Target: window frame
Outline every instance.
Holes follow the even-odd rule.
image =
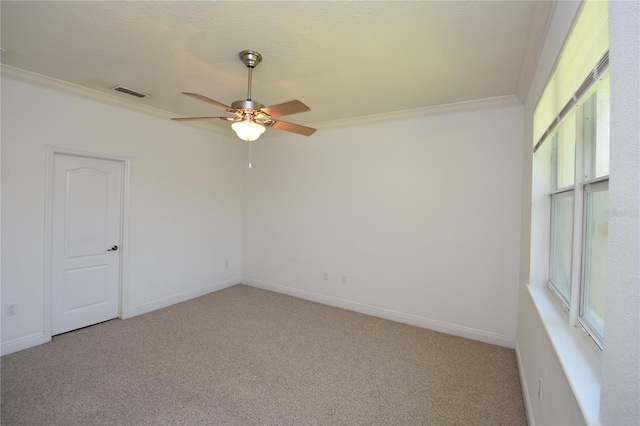
[[[604,336],[600,332],[591,325],[585,314],[586,280],[588,264],[586,260],[588,252],[588,238],[582,238],[582,258],[580,287],[579,314],[577,318],[578,323],[602,351]],[[589,224],[588,216],[589,206],[587,194],[602,191],[604,190],[608,192],[609,188],[609,178],[608,175],[595,178],[583,184],[583,215],[582,232],[586,236]]]
[[[597,91],[605,84],[611,84],[606,70],[599,79],[607,82],[596,81],[574,105],[565,116],[575,114],[574,180],[573,185],[556,188],[558,168],[558,133],[563,130],[561,121],[548,136],[547,141],[553,144],[550,161],[549,216],[549,254],[547,286],[569,317],[569,324],[583,331],[601,352],[603,347],[604,337],[584,318],[583,301],[585,290],[585,281],[587,242],[585,237],[587,222],[587,191],[592,188],[608,187],[609,174],[593,178],[592,174],[595,169],[596,143],[596,119],[587,124],[585,117],[585,111],[591,112],[590,117],[597,117]],[[574,202],[570,287],[570,299],[566,299],[559,288],[554,284],[551,278],[553,265],[555,224],[554,198],[566,195],[562,194],[572,194]]]
[[[569,282],[569,300],[565,297],[557,284],[553,282],[552,275],[553,275],[555,252],[556,246],[554,243],[556,230],[555,221],[554,222],[556,212],[555,208],[556,202],[559,198],[566,198],[571,197],[573,204],[572,208],[574,212],[576,203],[575,196],[575,192],[573,187],[569,187],[549,193],[550,201],[550,232],[549,263],[549,267],[547,284],[551,291],[561,304],[565,311],[570,311],[571,301],[572,297],[571,293],[573,286],[573,267],[574,243],[571,244],[571,248],[569,269],[570,273]],[[572,237],[575,227],[575,218],[572,219]]]

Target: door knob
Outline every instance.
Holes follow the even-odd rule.
[[[115,246],[112,246],[112,248],[107,250],[108,251],[116,251],[118,250],[118,246],[117,245],[113,245]]]

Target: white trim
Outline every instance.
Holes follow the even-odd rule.
[[[119,317],[123,319],[128,307],[129,287],[128,267],[129,253],[128,246],[129,238],[128,234],[129,210],[130,162],[130,158],[124,157],[62,148],[46,145],[45,207],[44,246],[43,315],[43,334],[46,339],[45,343],[51,340],[52,333],[51,328],[51,304],[52,242],[53,220],[52,209],[53,177],[54,169],[53,164],[55,154],[62,155],[81,157],[120,162],[122,166],[122,191],[120,243],[121,248],[120,252],[119,301]]]
[[[588,335],[577,328],[569,325],[563,312],[546,287],[530,285],[526,286],[565,375],[587,425],[598,424],[600,403],[600,363],[601,353],[593,343]]]
[[[381,318],[461,337],[510,348],[515,348],[515,338],[507,336],[466,327],[399,312],[333,297],[272,283],[262,281],[242,276],[242,283],[251,286],[327,305],[341,308]]]
[[[520,355],[520,352],[517,340],[516,339],[515,352],[516,360],[521,386],[522,394],[524,402],[527,419],[528,426],[535,426],[535,422],[532,404],[528,386],[526,379],[523,362]]]
[[[589,208],[588,195],[595,192],[608,191],[609,187],[608,174],[606,179],[593,183],[583,184],[583,191],[577,191],[582,195],[581,204],[581,210],[580,214],[582,222],[579,229],[580,235],[580,255],[578,268],[580,278],[576,285],[578,287],[576,299],[575,321],[571,324],[581,326],[597,346],[599,350],[603,350],[603,337],[600,332],[591,321],[587,318],[585,310],[594,312],[585,302],[586,295],[588,291],[586,284],[587,278],[587,267],[591,265],[591,259],[587,262],[588,243],[592,242],[592,236],[589,231],[589,227],[592,222],[589,217]],[[598,324],[600,330],[604,330],[604,320],[598,321],[599,315],[593,313]]]
[[[4,356],[9,354],[23,350],[46,343],[51,341],[51,335],[48,336],[43,333],[37,333],[29,336],[19,338],[3,343],[0,347],[0,355]]]
[[[56,90],[73,95],[145,114],[167,119],[178,116],[177,114],[114,95],[64,81],[18,68],[3,64],[0,64],[0,72],[2,76],[18,81],[38,86]],[[190,121],[179,123],[185,125],[192,126],[222,134],[229,135],[235,135],[231,128],[221,127],[205,122]]]
[[[124,319],[130,318],[163,308],[211,293],[240,283],[241,282],[239,277],[221,281],[199,288],[160,299],[140,305],[129,308],[126,316],[121,317]]]
[[[129,285],[129,225],[130,193],[130,159],[125,159],[123,165],[123,180],[122,203],[121,232],[121,244],[122,248],[120,262],[120,308],[119,312],[120,318],[124,318],[128,312],[129,304],[129,294],[130,290]]]
[[[50,341],[52,335],[51,330],[51,289],[52,259],[53,214],[52,203],[53,197],[53,165],[55,149],[46,145],[45,184],[45,196],[44,251],[43,280],[43,332],[45,337]]]
[[[609,180],[609,175],[605,175],[603,176],[587,180],[585,180],[579,183],[579,186],[582,187],[592,185]]]
[[[26,83],[57,90],[69,93],[78,96],[92,99],[144,113],[166,118],[174,117],[176,115],[169,112],[146,105],[130,101],[108,93],[104,93],[99,91],[50,77],[7,65],[2,64],[0,69],[2,76]]]
[[[576,325],[580,310],[582,286],[583,248],[584,206],[584,191],[579,190],[580,188],[579,182],[584,178],[583,172],[584,162],[584,130],[585,124],[583,108],[578,108],[575,112],[575,118],[574,167],[574,201],[573,228],[572,232],[573,238],[572,245],[570,294],[569,317],[569,323],[572,327]],[[557,170],[557,165],[552,165],[552,169]]]
[[[319,129],[327,129],[370,124],[382,121],[400,120],[432,115],[466,111],[522,106],[522,102],[514,95],[496,97],[459,102],[413,109],[331,121],[319,123],[306,124]],[[23,82],[54,89],[82,97],[167,119],[175,116],[177,114],[117,96],[81,86],[18,68],[2,64],[0,68],[2,76]],[[204,122],[191,121],[180,124],[193,126],[227,135],[236,135],[230,128],[218,126]],[[273,137],[275,133],[263,135],[263,137]]]
[[[534,13],[529,33],[527,39],[527,45],[518,81],[516,96],[524,103],[532,83],[534,75],[534,70],[538,69],[538,64],[544,44],[556,6],[557,2],[553,1],[537,1],[534,7]]]
[[[488,109],[494,109],[521,106],[523,105],[515,95],[504,96],[452,103],[392,112],[325,122],[312,124],[312,126],[320,130],[370,124],[385,121],[402,120],[426,116],[441,114]]]

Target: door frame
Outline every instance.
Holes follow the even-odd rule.
[[[129,265],[129,197],[130,175],[130,159],[126,157],[74,150],[47,145],[46,150],[46,167],[44,243],[44,295],[43,300],[44,336],[46,341],[50,341],[52,336],[51,326],[52,322],[51,294],[52,270],[53,263],[52,259],[53,253],[52,245],[53,239],[53,189],[54,159],[55,155],[63,155],[120,162],[122,166],[122,180],[120,226],[120,247],[118,251],[120,258],[119,277],[119,302],[118,317],[123,319],[128,317],[129,303],[129,283],[128,279]]]

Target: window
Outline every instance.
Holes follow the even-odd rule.
[[[585,1],[534,114],[535,152],[547,165],[533,172],[548,173],[549,219],[549,257],[548,286],[569,314],[569,324],[581,327],[588,334],[601,349],[604,338],[604,304],[607,269],[609,143],[609,96],[608,41],[606,34],[608,30],[607,3],[598,1]]]
[[[604,73],[592,87],[586,100],[579,104],[566,116],[549,136],[552,145],[550,187],[550,237],[549,286],[568,312],[576,311],[575,319],[592,337],[601,348],[604,335],[604,301],[607,267],[608,193],[608,174],[609,118],[608,101],[609,84],[608,73]]]
[[[552,195],[551,207],[552,211],[552,225],[550,270],[549,279],[557,293],[564,303],[565,307],[568,307],[570,298],[571,288],[572,241],[573,222],[574,210],[574,202],[573,191]]]
[[[607,267],[608,197],[608,182],[602,182],[598,184],[585,186],[585,190],[584,253],[583,268],[581,312],[580,316],[601,340],[604,332],[604,302]]]

